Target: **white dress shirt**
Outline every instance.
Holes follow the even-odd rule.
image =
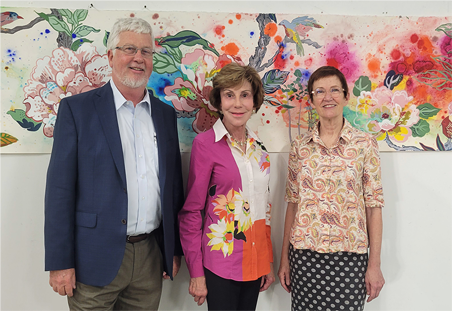
[[[127,186],[128,204],[127,235],[137,235],[150,232],[159,227],[162,218],[161,213],[158,160],[157,140],[154,126],[151,115],[150,96],[146,90],[144,97],[141,102],[134,106],[132,101],[127,101],[117,88],[112,79],[110,81],[113,92],[124,159]]]

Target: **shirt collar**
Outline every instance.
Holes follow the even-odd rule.
[[[221,140],[225,135],[229,138],[231,137],[220,118],[219,118],[213,126],[213,130],[215,134],[215,142],[217,142]],[[249,136],[257,141],[261,142],[260,140],[254,132],[247,126],[246,127]]]
[[[346,118],[343,118],[344,122],[344,124],[339,136],[339,139],[343,139],[346,143],[349,143],[353,135],[353,128]],[[303,143],[307,143],[312,140],[317,143],[321,142],[321,141],[319,133],[319,125],[320,125],[319,121],[317,121],[314,126],[313,130],[305,134],[302,140]]]
[[[128,102],[118,89],[114,83],[112,78],[111,80],[110,78],[110,83],[113,93],[115,105],[116,110],[117,110],[123,105],[127,102]],[[151,111],[150,100],[150,96],[148,91],[146,91],[145,94],[144,98],[140,101],[143,102],[145,102],[149,105],[145,105],[149,108],[149,112]]]

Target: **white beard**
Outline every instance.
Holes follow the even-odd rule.
[[[145,86],[146,86],[147,83],[149,79],[147,78],[142,78],[137,80],[133,79],[128,78],[130,77],[125,76],[121,76],[119,80],[123,83],[122,84],[130,88],[139,88]]]

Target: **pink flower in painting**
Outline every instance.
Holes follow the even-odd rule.
[[[215,60],[214,55],[206,54],[204,50],[198,49],[185,55],[181,61],[181,70],[187,78],[187,80],[177,77],[173,85],[165,87],[164,91],[166,95],[165,99],[171,101],[176,110],[195,114],[195,119],[192,124],[193,129],[196,133],[200,133],[210,129],[219,117],[217,110],[209,103],[209,95],[212,88],[212,79],[217,72],[225,65],[231,62],[235,62],[243,64],[240,59],[227,55],[222,55]]]
[[[108,82],[111,74],[111,69],[109,65],[107,55],[99,55],[94,46],[85,42],[76,52],[62,47],[54,50],[51,57],[47,56],[37,60],[36,66],[32,70],[31,76],[23,90],[25,98],[23,102],[26,107],[26,116],[37,122],[43,122],[43,132],[46,137],[53,137],[53,131],[58,111],[59,104],[62,99],[69,96],[85,92],[99,87]]]
[[[408,95],[406,91],[397,91],[393,92],[385,87],[380,87],[372,92],[362,92],[358,99],[358,109],[366,114],[369,120],[367,127],[370,132],[388,135],[393,138],[398,142],[405,142],[411,136],[412,132],[410,128],[419,121],[419,111],[414,104],[410,104],[414,97]]]

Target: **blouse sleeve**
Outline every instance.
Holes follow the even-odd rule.
[[[193,142],[191,154],[187,190],[187,197],[183,207],[179,213],[180,238],[186,262],[191,278],[204,276],[202,252],[202,225],[203,223],[202,212],[205,208],[207,193],[213,165],[213,161],[209,160],[208,151],[204,144],[195,138]]]
[[[370,137],[370,144],[369,148],[367,148],[364,160],[364,171],[362,180],[365,204],[366,208],[369,207],[383,207],[384,205],[383,191],[381,179],[381,172],[380,159],[378,147],[378,143],[374,137]]]
[[[292,144],[291,149],[289,156],[288,167],[288,172],[286,184],[286,191],[285,198],[286,202],[293,203],[299,203],[299,192],[298,175],[299,171],[298,158],[299,158],[298,153],[298,148],[299,144],[297,139],[295,139]]]

